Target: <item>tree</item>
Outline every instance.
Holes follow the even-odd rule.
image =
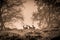
[[[47,5],[45,3],[44,4],[42,0],[37,0],[35,1],[38,8],[37,7],[38,12],[33,14],[33,19],[37,21],[39,21],[38,25],[40,28],[44,28],[47,27],[48,18],[49,14],[48,13],[49,9]]]
[[[1,0],[1,5],[0,10],[1,8],[0,15],[1,20],[0,18],[1,21],[0,23],[2,24],[0,26],[1,28],[2,31],[4,27],[4,23],[6,22],[9,22],[13,17],[18,18],[23,20],[23,15],[19,12],[21,12],[21,8],[19,9],[15,9],[19,6],[20,6],[20,8],[23,4],[22,0]]]
[[[60,11],[59,13],[56,13],[55,7],[56,8],[58,7],[54,6],[56,4],[56,0],[35,0],[35,2],[38,8],[37,7],[38,12],[33,14],[33,18],[35,21],[39,21],[39,25],[38,23],[39,27],[46,28],[50,27],[50,28],[55,26],[56,28],[58,24],[58,20],[59,20],[57,15],[59,15]],[[52,25],[53,25],[53,26],[52,27]]]

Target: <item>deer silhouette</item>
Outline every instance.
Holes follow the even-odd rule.
[[[28,27],[25,27],[23,26],[24,29],[28,29]]]
[[[28,25],[27,24],[28,29],[35,29],[34,25],[32,25],[32,27]]]
[[[36,26],[32,25],[32,28],[35,29],[35,27]]]
[[[28,25],[25,25],[29,28],[27,29],[32,29],[32,27]]]
[[[28,25],[25,26],[27,27],[23,26],[24,29],[35,29],[34,25],[32,25],[32,27]]]

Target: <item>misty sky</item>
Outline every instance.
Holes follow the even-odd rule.
[[[24,3],[23,16],[24,14],[24,23],[30,25],[32,25],[32,16],[33,12],[37,11],[37,8],[35,2],[34,4],[34,0],[26,0],[26,3]]]

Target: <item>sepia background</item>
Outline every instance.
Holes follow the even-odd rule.
[[[31,39],[30,38],[29,36],[28,39],[26,37],[25,39],[26,35],[30,35],[31,36],[32,34],[33,37],[30,37],[33,38],[34,40],[50,40],[51,39],[52,40],[52,38],[59,36],[60,39],[60,0],[1,0],[0,3],[0,31],[1,31],[0,35],[4,34],[2,33],[15,33],[12,35],[17,34],[19,34],[21,37],[20,38],[24,36],[25,37],[24,38],[20,40],[33,40]],[[35,39],[36,34],[38,36],[37,39]],[[3,39],[1,38],[0,38],[1,40]],[[10,35],[12,34],[8,34]],[[41,35],[41,39],[40,37]],[[31,31],[31,34],[30,33]]]

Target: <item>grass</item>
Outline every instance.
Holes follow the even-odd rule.
[[[46,30],[43,31],[38,29],[27,29],[25,30],[10,30],[0,31],[0,40],[50,40],[51,38],[55,38],[54,37],[59,35],[60,33],[60,31],[56,31]]]

